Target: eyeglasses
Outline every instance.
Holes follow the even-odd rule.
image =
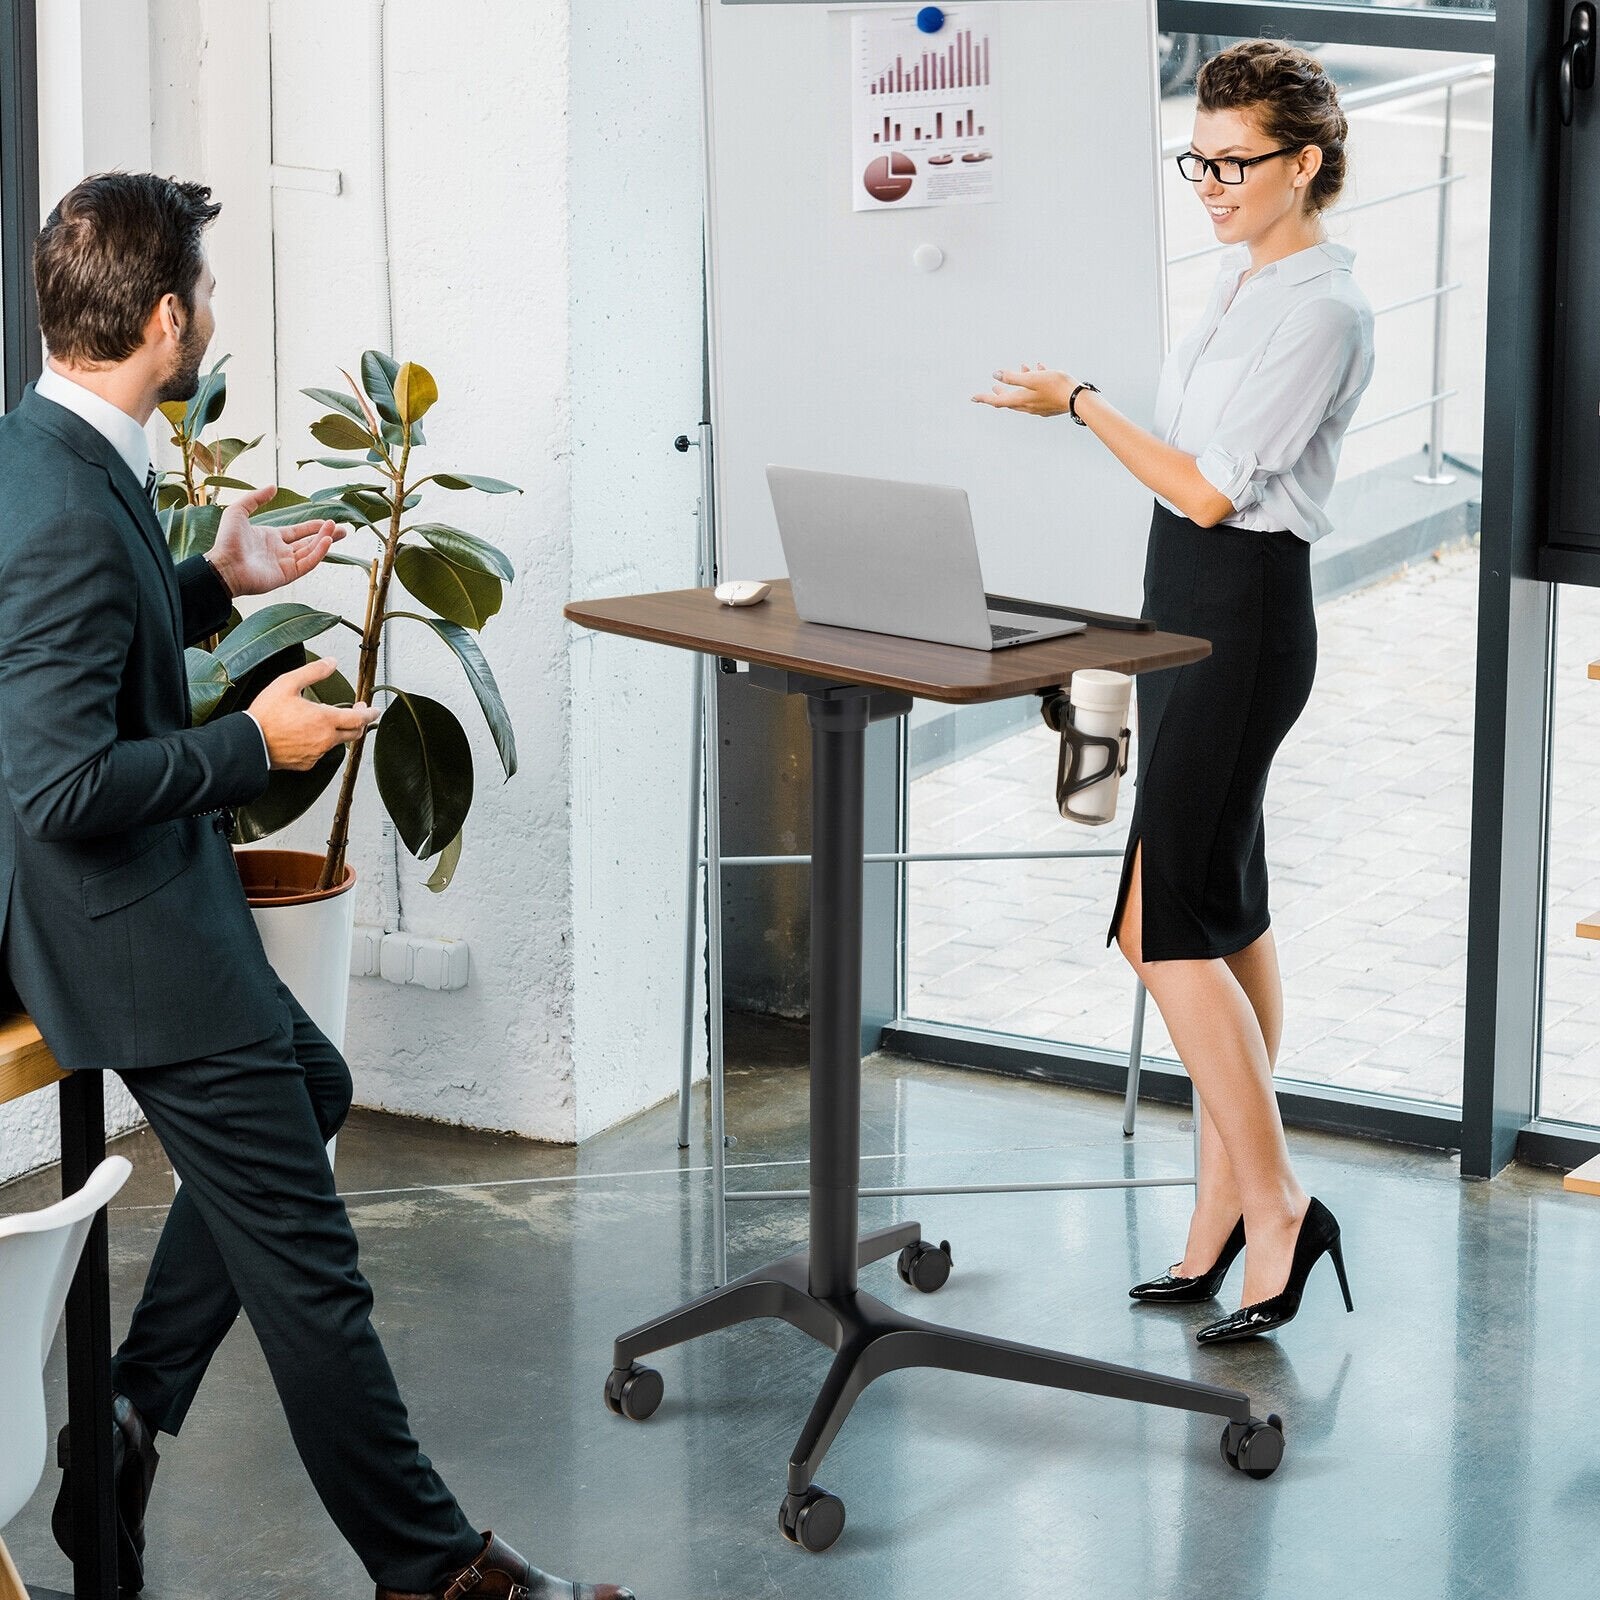
[[[1175,158],[1182,176],[1189,181],[1199,183],[1208,169],[1223,185],[1237,185],[1244,182],[1247,169],[1261,162],[1285,155],[1297,155],[1301,147],[1281,149],[1248,158],[1229,158],[1215,159],[1207,158],[1191,150],[1181,153]]]

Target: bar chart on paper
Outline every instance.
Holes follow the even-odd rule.
[[[975,40],[971,29],[965,29],[944,50],[923,50],[912,61],[898,51],[891,65],[887,63],[869,88],[872,95],[910,94],[917,95],[932,90],[963,89],[989,85],[990,40],[987,35]]]
[[[918,30],[915,11],[864,13],[852,18],[853,207],[857,210],[899,209],[992,201],[998,198],[996,59],[996,18],[991,7],[947,10],[944,25],[933,36]]]

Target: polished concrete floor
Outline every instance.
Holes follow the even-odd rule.
[[[955,1276],[936,1297],[917,1296],[883,1263],[863,1283],[914,1314],[1249,1390],[1258,1411],[1283,1414],[1289,1453],[1274,1478],[1253,1482],[1223,1465],[1213,1419],[936,1373],[898,1373],[869,1390],[832,1449],[819,1480],[845,1500],[850,1521],[838,1546],[816,1557],[788,1545],[775,1526],[787,1456],[823,1373],[827,1353],[780,1324],[755,1324],[658,1357],[667,1400],[645,1425],[611,1417],[600,1400],[614,1334],[708,1285],[711,1264],[705,1138],[680,1156],[666,1105],[574,1152],[359,1113],[339,1143],[339,1169],[377,1295],[378,1321],[422,1441],[473,1516],[555,1570],[630,1581],[644,1600],[941,1600],[945,1597],[1324,1600],[1501,1600],[1596,1593],[1594,1538],[1600,1522],[1600,1378],[1594,1314],[1600,1278],[1600,1201],[1565,1194],[1552,1174],[1513,1171],[1492,1184],[1462,1184],[1448,1156],[1297,1134],[1304,1179],[1341,1217],[1357,1313],[1346,1316],[1326,1264],[1313,1277],[1300,1318],[1272,1341],[1202,1353],[1190,1335],[1213,1311],[1135,1309],[1124,1290],[1177,1254],[1189,1200],[1183,1188],[864,1203],[867,1225],[913,1215],[955,1248]],[[224,1346],[180,1439],[168,1440],[151,1510],[149,1600],[358,1597],[372,1590],[303,1479],[253,1338],[242,1323]],[[929,1184],[1175,1174],[1187,1170],[1191,1141],[1178,1114],[1151,1107],[1128,1144],[1110,1098],[878,1058],[868,1065],[864,1138],[870,1182]],[[788,1188],[803,1179],[806,1074],[793,1068],[798,1032],[742,1040],[729,1094],[740,1185]],[[171,1193],[160,1149],[143,1133],[123,1144],[138,1169],[111,1221],[115,1317],[126,1320]],[[736,1272],[800,1242],[805,1209],[787,1202],[734,1207]],[[70,1587],[46,1528],[54,1470],[5,1536],[25,1576],[46,1587]],[[0,1212],[46,1202],[51,1178],[0,1190]],[[52,1427],[64,1406],[60,1348],[49,1369]]]

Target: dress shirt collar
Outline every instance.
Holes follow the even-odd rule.
[[[1259,280],[1274,275],[1287,284],[1302,283],[1335,270],[1349,270],[1355,258],[1355,251],[1344,245],[1326,242],[1293,253],[1270,264],[1254,275]],[[1250,265],[1249,247],[1242,244],[1232,247],[1229,264],[1241,272]]]
[[[35,387],[37,395],[76,414],[104,437],[128,467],[135,481],[143,489],[151,463],[149,443],[143,429],[134,418],[82,385],[66,377],[47,364]]]

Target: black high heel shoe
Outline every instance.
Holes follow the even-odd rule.
[[[1244,1248],[1246,1242],[1244,1224],[1242,1216],[1223,1246],[1216,1261],[1207,1273],[1192,1277],[1178,1276],[1169,1271],[1159,1277],[1133,1286],[1129,1291],[1130,1297],[1141,1302],[1163,1304],[1180,1304],[1198,1302],[1214,1298],[1232,1264]]]
[[[1196,1341],[1203,1345],[1253,1338],[1288,1323],[1297,1314],[1309,1273],[1324,1253],[1332,1258],[1348,1313],[1354,1310],[1343,1261],[1339,1222],[1317,1198],[1312,1198],[1297,1236],[1288,1281],[1281,1293],[1235,1311],[1228,1317],[1198,1329]]]

